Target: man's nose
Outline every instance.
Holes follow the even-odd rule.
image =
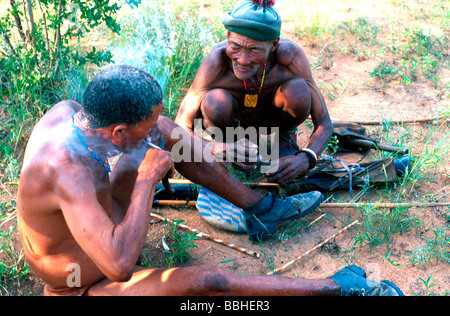
[[[238,57],[237,61],[239,64],[244,66],[252,64],[251,63],[251,62],[249,54],[246,52],[241,52]]]

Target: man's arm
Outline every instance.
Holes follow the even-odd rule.
[[[201,116],[200,110],[200,104],[204,94],[202,89],[195,89],[195,82],[190,88],[182,101],[175,120],[176,123],[187,131],[192,135],[194,134],[194,120]],[[198,77],[196,77],[195,81],[199,81]]]
[[[149,214],[151,209],[156,183],[169,172],[173,172],[173,163],[169,153],[151,148],[146,154],[144,160],[139,168],[129,206],[121,223],[115,225],[108,214],[112,214],[112,210],[105,210],[98,200],[98,190],[95,185],[95,176],[86,169],[81,171],[79,166],[65,166],[64,171],[57,180],[55,193],[69,229],[77,242],[83,250],[106,276],[113,281],[122,282],[130,278],[135,264],[142,250],[148,229]]]
[[[201,117],[201,110],[200,106],[205,93],[212,89],[217,81],[219,81],[224,75],[226,71],[226,65],[224,62],[224,48],[227,42],[223,42],[216,45],[203,61],[197,73],[191,86],[182,101],[176,117],[175,122],[192,134],[194,129],[194,120]]]
[[[309,62],[303,50],[292,42],[285,42],[280,45],[278,53],[278,62],[289,70],[295,78],[303,79],[308,87],[311,97],[311,108],[310,113],[314,127],[314,129],[309,139],[308,148],[312,150],[318,157],[326,147],[330,138],[333,133],[333,128],[331,120],[329,116],[325,101],[313,78]],[[285,184],[306,173],[310,164],[309,159],[306,153],[300,153],[295,156],[280,157],[278,170],[273,173],[266,174],[266,181]]]
[[[302,49],[298,47],[295,54],[289,69],[295,74],[304,79],[311,93],[311,117],[314,127],[314,129],[310,137],[309,142],[307,147],[314,151],[318,157],[326,147],[333,132],[333,127],[324,98],[313,78],[309,62],[305,54]]]

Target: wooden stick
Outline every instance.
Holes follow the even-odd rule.
[[[436,120],[447,120],[448,122],[448,116],[439,116],[437,117],[427,118],[417,119],[407,120],[377,121],[341,121],[339,122],[345,123],[349,123],[363,125],[381,125],[386,122],[389,122],[393,124],[410,124],[421,123],[432,122]],[[309,121],[311,121],[311,118],[308,118]]]
[[[12,9],[12,13],[16,23],[16,26],[18,30],[20,36],[23,42],[26,43],[26,39],[25,34],[23,30],[21,20],[18,13],[17,6],[15,0],[10,0],[11,7]]]
[[[421,208],[436,207],[441,207],[450,206],[450,203],[395,203],[323,203],[318,207],[323,208],[352,208],[369,206],[370,205],[381,208],[387,208],[408,207]]]
[[[18,56],[8,36],[2,27],[0,23],[0,32],[3,33],[3,36],[6,42],[10,48],[14,56],[18,57]]]
[[[196,207],[196,201],[192,201],[174,200],[154,200],[153,205],[156,206],[162,206],[183,207]]]
[[[323,214],[319,217],[307,225],[307,227],[310,227],[311,226],[327,215],[328,214],[323,213],[325,214]]]
[[[35,33],[35,25],[33,9],[32,7],[31,0],[26,0],[26,2],[27,10],[30,21],[30,41],[33,42],[35,41],[34,37],[33,37]]]
[[[320,204],[319,208],[350,208],[365,207],[371,205],[375,207],[382,208],[386,208],[409,207],[418,208],[441,207],[450,206],[450,202],[446,203],[392,203],[324,203]],[[196,207],[196,201],[171,200],[155,200],[154,203],[155,206],[169,206],[180,207],[184,206],[189,207]]]
[[[56,57],[56,67],[54,70],[54,74],[57,75],[59,71],[61,59],[61,28],[62,20],[61,22],[62,7],[63,5],[62,0],[59,0],[57,18],[57,29],[55,33],[55,42],[56,42],[55,46],[55,50],[57,54]],[[51,66],[53,66],[54,57],[51,61]]]
[[[206,239],[217,243],[238,251],[253,257],[260,258],[260,254],[247,249],[225,241],[220,239],[215,238],[205,233],[199,231],[184,224],[180,224],[176,225],[183,229],[196,233],[197,237]],[[149,214],[155,218],[166,221],[170,223],[176,223],[172,220],[159,215],[154,213]]]
[[[257,187],[268,187],[279,188],[280,186],[281,185],[276,183],[256,182],[243,182],[244,185],[252,187],[256,186]],[[184,179],[169,179],[169,183],[172,184],[196,184],[192,182],[192,181]]]
[[[387,121],[385,122],[389,122],[393,124],[410,124],[421,123],[432,122],[436,120],[441,120],[448,119],[448,117],[446,116],[438,116],[440,117],[429,118],[417,119],[407,120],[403,120]],[[381,125],[386,121],[363,121],[359,122],[353,122],[362,125]]]
[[[306,252],[297,258],[287,263],[271,272],[267,273],[268,275],[272,275],[278,273],[284,272],[284,271],[295,263],[302,259],[308,255],[312,252],[318,249],[350,228],[359,223],[359,221],[357,220],[355,221],[339,231],[311,249]]]

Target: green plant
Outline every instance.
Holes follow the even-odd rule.
[[[338,151],[339,145],[339,141],[337,135],[333,135],[330,139],[325,150],[326,150],[327,154],[330,155],[334,154]]]
[[[0,238],[1,242],[0,247],[0,258],[2,258],[2,261],[0,261],[0,285],[4,286],[10,280],[15,280],[19,282],[21,280],[25,277],[29,275],[30,269],[26,264],[24,254],[20,251],[16,251],[14,247],[15,239],[14,232],[17,228],[13,226],[7,231],[0,229]]]
[[[426,31],[421,28],[414,27],[403,30],[401,44],[395,49],[400,58],[401,67],[399,67],[399,72],[403,75],[403,84],[409,84],[418,79],[421,74],[426,79],[431,81],[437,89],[441,79],[438,75],[441,68],[450,66],[446,57],[449,44],[449,37],[445,35],[438,36]]]
[[[410,262],[414,265],[422,265],[425,267],[432,262],[438,263],[439,262],[450,264],[450,237],[446,234],[446,229],[442,228],[433,229],[433,236],[428,239],[424,238],[425,245],[418,245],[411,253],[409,258]]]
[[[426,279],[428,280],[425,280],[420,277],[419,279],[421,280],[425,287],[426,294],[429,295],[430,295],[430,290],[434,285],[435,287],[436,283],[432,283],[430,284],[431,279],[433,275],[431,275]]]
[[[373,77],[377,78],[382,85],[384,86],[397,78],[397,76],[399,73],[399,68],[387,61],[383,61],[372,71],[368,74]]]
[[[426,280],[420,277],[419,278],[419,279],[422,283],[425,289],[425,295],[428,296],[437,296],[441,294],[436,294],[431,292],[431,288],[439,284],[434,282],[432,283],[430,283],[433,276],[433,274],[426,279]],[[450,293],[450,291],[448,291],[441,296],[448,296]],[[417,296],[420,295],[417,293],[413,293]]]
[[[55,104],[65,98],[79,100],[87,80],[86,69],[91,64],[100,65],[111,60],[111,52],[93,47],[84,47],[80,44],[83,38],[102,23],[113,32],[118,33],[120,28],[114,17],[119,4],[111,4],[106,0],[87,1],[83,0],[28,0],[21,2],[10,0],[5,14],[0,17],[0,131],[0,171],[6,182],[16,182],[21,167],[19,158],[21,157],[30,132],[35,123]]]
[[[444,36],[439,37],[435,35],[430,32],[426,32],[421,28],[414,27],[412,28],[405,28],[403,35],[404,43],[400,52],[400,57],[406,58],[412,55],[421,56],[425,56],[430,54],[442,60],[442,54],[448,46],[447,38]]]
[[[377,39],[380,27],[373,23],[369,22],[367,18],[363,17],[358,17],[358,18],[351,20],[341,22],[337,26],[333,28],[332,32],[335,38],[345,42],[345,45],[339,45],[339,49],[344,53],[356,56],[358,61],[368,59],[371,55],[369,48],[372,46],[378,46]]]
[[[401,179],[400,184],[401,189],[398,196],[406,196],[413,192],[416,187],[422,183],[430,181],[442,172],[441,167],[445,165],[450,159],[449,153],[450,147],[450,131],[445,128],[446,122],[441,123],[436,122],[428,128],[427,132],[422,135],[416,134],[412,135],[415,141],[412,144],[413,149],[415,154],[411,156],[411,166]],[[435,144],[434,141],[439,134],[439,138]]]
[[[79,42],[87,34],[99,25],[104,23],[111,30],[116,33],[120,31],[120,26],[113,17],[119,7],[116,3],[110,5],[108,0],[85,1],[81,0],[41,0],[37,1],[25,0],[23,6],[15,0],[11,0],[9,8],[6,15],[0,19],[0,32],[4,39],[2,48],[9,53],[3,52],[3,62],[5,75],[17,75],[16,72],[30,81],[44,82],[65,69],[71,64],[84,65],[88,63],[98,64],[111,61],[111,54],[106,51],[96,51],[95,46],[83,56],[80,51],[74,50],[74,44]],[[13,36],[16,31],[19,36]]]
[[[328,26],[329,22],[326,16],[320,12],[316,12],[315,14],[308,17],[304,17],[300,19],[301,23],[297,27],[297,33],[299,37],[308,41],[311,47],[316,47],[320,45],[320,43],[329,32],[329,28]]]
[[[186,91],[189,87],[204,57],[209,51],[213,44],[221,38],[216,26],[221,20],[208,18],[198,14],[199,6],[195,2],[189,1],[185,3],[181,11],[174,0],[170,1],[155,1],[143,3],[136,9],[130,10],[119,17],[119,21],[122,27],[120,35],[112,41],[113,60],[119,63],[125,63],[140,67],[146,70],[156,77],[163,88],[165,96],[165,107],[163,115],[175,119],[179,104]]]
[[[394,242],[399,234],[403,234],[410,228],[418,224],[419,220],[413,215],[408,212],[408,208],[400,207],[393,209],[378,209],[375,204],[369,204],[365,207],[360,209],[361,215],[361,223],[360,228],[355,237],[353,237],[355,247],[356,246],[368,246],[370,253],[374,248],[384,244],[389,248],[393,246]]]
[[[177,229],[180,224],[185,221],[179,220],[172,222],[168,222],[165,219],[164,226],[166,232],[165,236],[164,241],[168,249],[165,250],[163,262],[170,268],[175,266],[178,263],[185,263],[191,256],[189,250],[194,248],[198,248],[193,242],[199,239],[196,233],[192,232],[182,232]]]
[[[390,258],[389,257],[391,253],[392,252],[388,251],[383,259],[383,263],[385,261],[387,261],[394,266],[399,267],[403,266],[402,265],[394,262],[396,261]]]

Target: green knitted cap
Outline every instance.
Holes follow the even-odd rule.
[[[227,30],[259,41],[272,41],[277,39],[280,37],[281,25],[281,18],[273,7],[271,7],[274,1],[250,0],[244,0],[237,4],[234,10],[225,16],[222,22]]]

